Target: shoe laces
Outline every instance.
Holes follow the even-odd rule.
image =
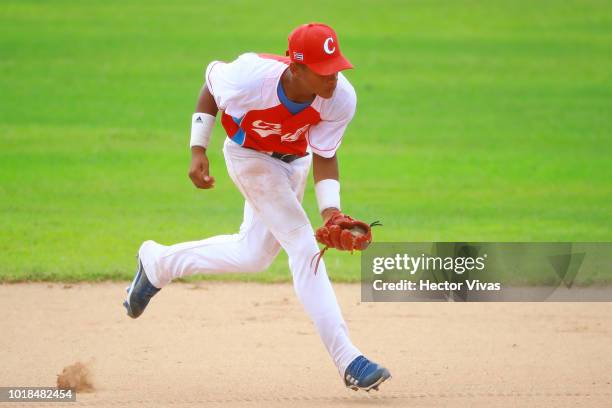
[[[353,377],[358,379],[365,375],[369,369],[375,368],[375,365],[363,356],[359,356],[350,364],[347,371]]]

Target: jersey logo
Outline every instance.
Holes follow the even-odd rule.
[[[282,134],[281,124],[272,123],[261,120],[256,120],[252,122],[252,130],[258,134],[263,138],[268,137],[272,135],[281,135],[281,142],[293,142],[299,139],[299,137],[307,131],[311,124],[306,124],[292,133],[290,132],[283,135]]]
[[[330,48],[330,43],[333,44],[333,42],[334,42],[332,37],[328,37],[325,41],[323,47],[325,52],[330,55],[334,53],[336,49],[336,47]]]
[[[281,137],[281,142],[293,142],[299,139],[300,136],[309,128],[310,124],[306,124],[306,125],[298,129],[293,133],[288,133],[282,136]]]
[[[257,120],[252,123],[253,131],[257,132],[263,139],[271,135],[281,135],[281,125],[279,124],[266,122],[261,120]]]

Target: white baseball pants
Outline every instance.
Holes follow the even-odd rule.
[[[173,279],[196,274],[212,274],[238,272],[256,272],[264,270],[270,265],[282,247],[287,252],[295,291],[299,300],[314,323],[325,346],[342,376],[350,362],[361,354],[348,338],[348,331],[327,274],[324,261],[320,262],[316,275],[311,260],[319,251],[310,222],[301,204],[311,162],[310,156],[286,163],[262,153],[241,147],[227,138],[223,148],[228,173],[245,198],[244,219],[238,234],[215,236],[207,239],[166,246],[148,240],[141,246],[139,253],[147,276],[153,285],[161,289]]]

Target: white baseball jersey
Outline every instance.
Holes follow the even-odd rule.
[[[333,157],[341,142],[347,126],[354,115],[356,104],[356,95],[353,87],[342,73],[338,74],[337,86],[332,97],[327,99],[316,96],[311,103],[301,104],[290,101],[286,96],[280,80],[290,61],[285,57],[269,54],[246,53],[229,63],[214,61],[207,66],[205,77],[207,86],[222,113],[222,123],[230,139],[239,144],[260,151],[304,155],[309,145],[314,153],[327,158]]]

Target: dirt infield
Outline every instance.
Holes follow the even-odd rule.
[[[78,361],[90,364],[95,391],[78,394],[77,401],[63,406],[232,407],[441,407],[506,407],[523,406],[552,407],[612,407],[612,303],[466,303],[360,303],[358,285],[335,285],[354,343],[376,361],[384,362],[394,376],[378,393],[357,393],[344,388],[312,325],[297,302],[290,284],[204,283],[171,285],[159,293],[140,320],[128,319],[121,304],[126,284],[0,284],[0,305],[3,313],[0,328],[0,386],[55,386],[56,377],[64,367]],[[35,403],[31,406],[62,406],[56,403]],[[0,403],[0,407],[11,405],[22,407],[27,405]]]

